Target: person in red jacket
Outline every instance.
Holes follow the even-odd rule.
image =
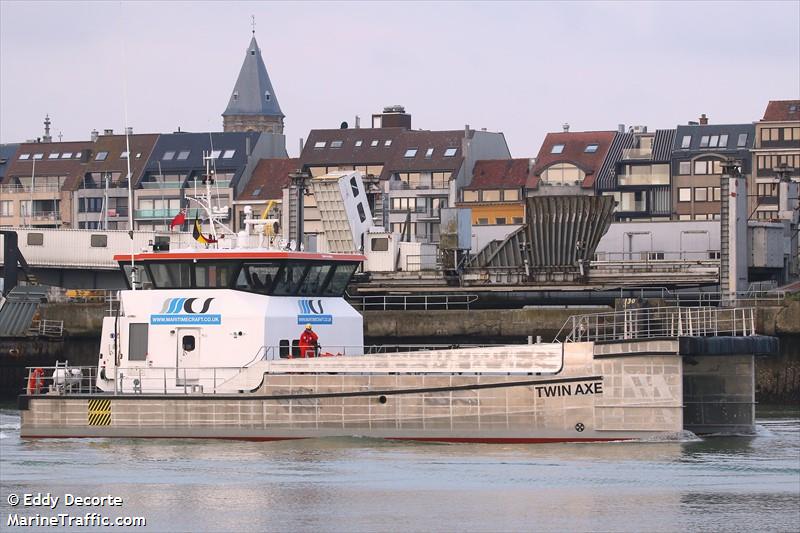
[[[316,352],[318,341],[318,336],[312,329],[311,324],[307,324],[303,332],[300,337],[299,341],[300,357],[304,358],[308,357],[311,358],[316,356]]]

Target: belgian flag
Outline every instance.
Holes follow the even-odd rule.
[[[210,235],[207,236],[203,235],[199,221],[196,216],[194,223],[193,230],[193,238],[198,242],[205,244],[216,243],[217,241]]]

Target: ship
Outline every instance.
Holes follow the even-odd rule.
[[[109,316],[104,317],[97,366],[31,368],[19,401],[22,438],[181,438],[274,440],[353,436],[416,441],[506,443],[579,442],[661,439],[692,431],[699,434],[753,433],[755,422],[755,357],[777,352],[777,339],[757,334],[753,308],[647,307],[571,317],[553,342],[474,346],[393,347],[364,345],[363,317],[346,299],[346,288],[365,258],[359,251],[322,253],[305,251],[299,241],[286,242],[275,232],[277,221],[248,214],[242,232],[217,231],[210,192],[195,197],[208,214],[209,230],[195,220],[193,248],[174,248],[156,241],[147,248],[115,256],[128,284]],[[354,221],[366,219],[357,201],[364,188],[358,172],[341,172],[313,178],[341,196]],[[301,340],[307,330],[317,338],[310,344]]]

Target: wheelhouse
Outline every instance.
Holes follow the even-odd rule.
[[[364,258],[360,255],[330,254],[319,254],[295,252],[187,253],[148,253],[116,256],[130,290],[132,262],[136,266],[137,288],[146,289],[229,289],[273,296],[308,296],[341,297],[355,271]]]

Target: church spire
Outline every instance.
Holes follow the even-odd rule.
[[[252,36],[237,80],[231,95],[226,109],[223,114],[224,131],[260,131],[283,134],[284,115],[281,110],[273,88],[255,36],[255,21],[253,17],[252,22]]]

